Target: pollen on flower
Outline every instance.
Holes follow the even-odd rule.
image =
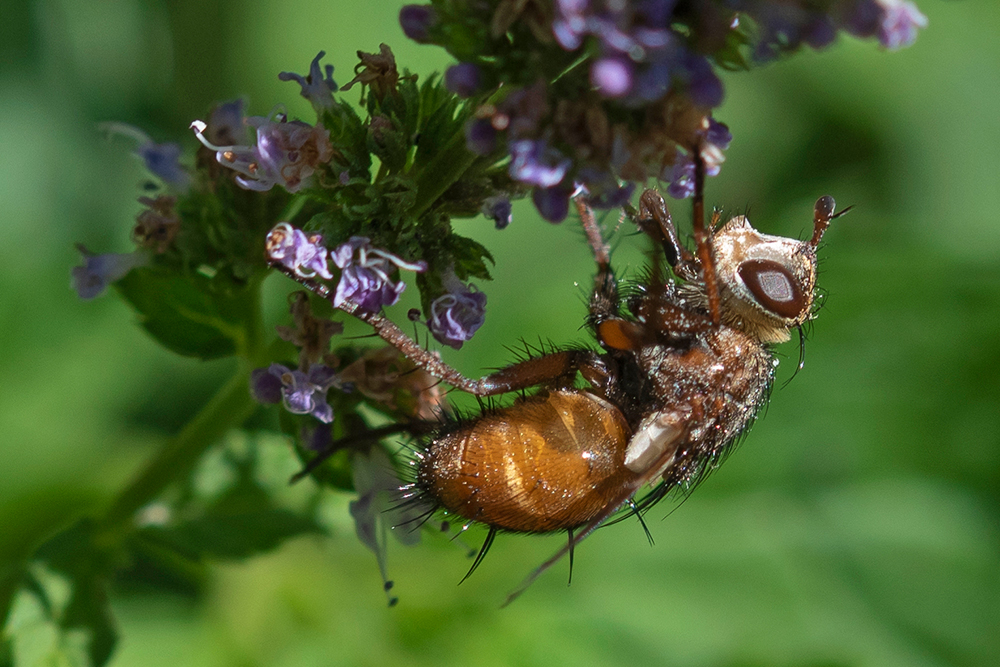
[[[265,249],[269,260],[279,263],[301,278],[310,279],[319,276],[325,279],[333,279],[327,264],[327,249],[322,243],[322,236],[318,234],[307,234],[286,222],[277,224],[268,234],[265,243]]]
[[[333,157],[333,149],[327,129],[320,124],[313,126],[301,121],[290,121],[282,113],[270,118],[255,116],[246,119],[247,124],[256,129],[257,141],[256,146],[218,146],[210,142],[205,135],[207,125],[199,119],[190,124],[200,142],[209,149],[216,151],[216,158],[219,163],[239,173],[235,180],[242,187],[249,190],[268,191],[277,183],[293,194],[311,183],[314,172]]]

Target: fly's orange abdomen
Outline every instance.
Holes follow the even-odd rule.
[[[545,532],[581,526],[602,512],[614,498],[620,497],[621,486],[633,483],[635,476],[624,465],[625,451],[632,433],[620,411],[608,402],[587,392],[568,390],[534,396],[497,411],[490,412],[434,441],[423,456],[417,475],[417,485],[451,513],[498,528],[523,532]]]

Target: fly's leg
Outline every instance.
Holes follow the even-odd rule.
[[[429,374],[463,391],[481,397],[497,395],[547,384],[570,386],[578,371],[593,387],[604,387],[610,380],[611,374],[601,356],[592,351],[580,349],[562,351],[531,358],[501,369],[478,380],[469,378],[441,360],[437,354],[425,349],[382,314],[367,311],[350,302],[344,302],[339,309],[370,325],[376,334]],[[316,281],[299,277],[275,261],[273,266],[323,299],[329,300],[331,296],[329,287]]]
[[[647,290],[635,308],[641,322],[623,318],[620,313],[620,298],[610,262],[609,250],[591,209],[581,197],[575,200],[586,237],[591,246],[598,269],[590,305],[590,321],[599,342],[607,349],[634,352],[657,342],[662,332],[686,335],[707,331],[714,326],[712,319],[677,306],[661,296],[668,286],[659,263],[654,263],[654,272]],[[680,242],[670,214],[662,197],[655,190],[646,190],[640,198],[640,208],[634,219],[638,227],[661,244],[666,261],[677,274],[688,280],[696,279],[699,273],[697,260]]]
[[[593,253],[597,269],[589,308],[592,325],[597,326],[602,322],[620,317],[620,300],[616,280],[610,265],[610,248],[604,240],[599,226],[592,210],[583,197],[576,197],[574,201],[580,216],[581,224]]]
[[[646,189],[640,197],[639,210],[634,214],[633,219],[637,226],[650,237],[660,241],[667,263],[675,273],[687,281],[697,276],[697,265],[694,256],[681,243],[677,232],[663,198],[656,190]]]
[[[615,277],[611,267],[609,247],[602,237],[601,231],[592,210],[580,196],[574,200],[580,216],[582,226],[592,250],[597,268],[589,309],[589,323],[593,328],[596,339],[607,349],[616,350],[635,350],[650,342],[646,327],[641,324],[622,317],[620,298]]]
[[[721,303],[714,254],[714,245],[712,239],[712,230],[706,228],[704,206],[704,186],[706,174],[706,168],[704,159],[702,155],[702,145],[700,141],[693,155],[695,170],[695,190],[693,198],[693,233],[696,244],[697,257],[701,265],[701,271],[708,303],[710,317],[714,326],[718,326],[721,322]]]

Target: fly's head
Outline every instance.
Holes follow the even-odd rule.
[[[816,249],[831,220],[845,212],[834,213],[833,197],[825,196],[816,201],[814,216],[814,233],[809,242],[763,234],[754,229],[745,215],[734,217],[712,235],[723,320],[729,325],[742,330],[763,343],[779,343],[790,339],[790,330],[801,325],[812,317],[816,274]]]

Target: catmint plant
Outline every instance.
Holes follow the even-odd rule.
[[[158,143],[140,129],[109,122],[104,131],[130,140],[159,189],[137,194],[144,208],[135,221],[135,253],[95,254],[80,246],[84,263],[72,270],[72,284],[82,299],[96,298],[110,286],[138,312],[140,325],[170,352],[199,359],[235,358],[235,376],[102,515],[73,526],[40,549],[38,558],[70,573],[81,607],[100,611],[62,618],[64,630],[86,629],[92,664],[107,662],[115,640],[100,592],[136,543],[155,538],[160,549],[176,549],[202,515],[212,516],[215,501],[191,504],[191,479],[204,455],[253,414],[263,412],[284,433],[317,488],[356,494],[350,509],[361,541],[374,551],[389,591],[386,527],[392,527],[397,462],[365,433],[389,434],[440,418],[448,409],[435,381],[392,348],[340,336],[345,311],[375,313],[396,303],[409,283],[420,292],[414,320],[432,346],[462,348],[488,323],[491,255],[486,247],[455,232],[451,220],[482,216],[499,230],[512,223],[512,200],[530,198],[542,219],[556,224],[569,216],[571,196],[584,197],[594,208],[621,208],[641,185],[658,180],[673,198],[691,197],[694,185],[694,157],[699,151],[710,175],[720,173],[730,141],[739,141],[716,113],[726,94],[720,71],[751,77],[756,66],[806,50],[828,48],[841,32],[875,40],[886,50],[908,46],[928,21],[909,0],[541,0],[537,2],[438,0],[400,8],[399,21],[408,39],[443,48],[456,60],[444,73],[412,72],[397,61],[390,45],[359,45],[359,63],[334,63],[355,76],[340,86],[322,51],[309,63],[294,63],[277,77],[309,102],[316,117],[290,118],[285,112],[256,109],[252,100],[223,100],[174,134],[176,142]],[[239,558],[322,527],[314,515],[282,508],[247,475],[233,490],[260,518],[260,533],[233,535],[224,550],[208,540],[183,547],[210,556]],[[289,326],[267,331],[262,322],[262,284],[270,275],[289,288]],[[177,499],[169,521],[153,526],[137,521],[144,507]],[[419,535],[419,516],[410,529],[392,531],[406,543]],[[76,557],[95,564],[87,570],[64,565]]]

